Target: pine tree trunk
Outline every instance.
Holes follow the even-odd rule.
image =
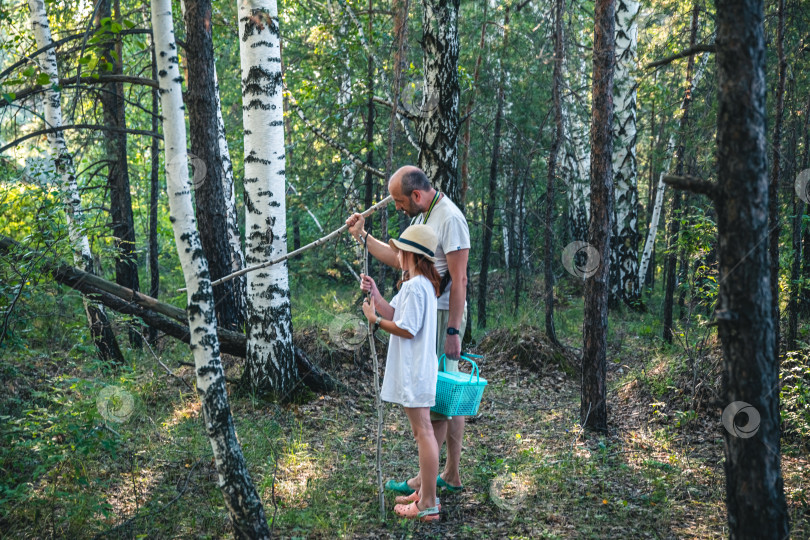
[[[245,160],[246,263],[249,267],[286,254],[285,156],[279,18],[275,0],[239,0],[238,5],[241,65],[242,71],[244,142]],[[289,400],[298,376],[293,352],[288,267],[286,262],[247,275],[248,323],[248,348],[246,372],[247,383],[253,390],[273,393],[278,399]]]
[[[724,359],[724,395],[726,403],[744,402],[753,407],[759,418],[758,431],[737,436],[728,429],[723,430],[725,446],[726,498],[731,539],[783,539],[789,536],[789,523],[781,473],[779,397],[779,366],[776,362],[768,244],[763,241],[768,235],[768,171],[766,147],[765,54],[762,0],[716,0],[718,99],[717,134],[718,193],[716,204],[718,219],[719,295],[716,316]],[[727,426],[739,434],[738,427],[752,427],[756,417],[744,413],[734,415],[738,408],[727,409],[733,417]]]
[[[418,124],[419,134],[419,148],[418,165],[425,173],[435,187],[443,192],[464,212],[464,207],[461,203],[458,169],[459,98],[458,63],[459,50],[458,19],[459,0],[423,0],[423,34],[422,41],[424,65],[424,95]]]
[[[638,268],[638,198],[636,152],[636,83],[634,75],[637,43],[637,20],[640,4],[635,0],[617,0],[615,17],[616,61],[614,79],[614,138],[613,169],[615,189],[616,219],[613,229],[611,256],[611,296],[631,306],[636,305],[640,298]]]
[[[606,374],[606,342],[608,327],[608,308],[611,220],[613,213],[612,152],[614,29],[614,14],[615,0],[596,0],[595,5],[594,26],[593,73],[591,140],[591,199],[588,243],[596,250],[600,258],[600,263],[593,274],[585,280],[585,299],[583,333],[582,391],[580,418],[583,427],[599,431],[607,431]]]
[[[69,235],[75,265],[87,272],[94,273],[94,265],[88,238],[84,231],[83,212],[72,156],[68,150],[64,139],[63,132],[49,133],[47,137],[51,155],[54,159],[53,170],[55,176],[59,179],[60,187],[64,201]],[[105,362],[124,363],[124,359],[106,314],[101,306],[85,297],[83,301],[91,335],[96,347],[100,359]],[[46,47],[52,43],[50,28],[44,0],[29,0],[30,20],[38,48]],[[49,127],[62,127],[61,95],[55,83],[45,92],[44,107],[44,120]],[[50,48],[44,55],[41,64],[42,73],[47,74],[53,83],[59,80],[58,66],[54,48]]]
[[[217,94],[212,33],[212,0],[183,0],[185,11],[187,71],[188,75],[186,100],[189,116],[191,151],[194,156],[192,163],[194,167],[193,180],[199,231],[204,253],[207,258],[212,281],[219,279],[233,272],[232,243],[226,202],[232,194],[224,192],[224,187]],[[240,329],[244,322],[244,313],[240,308],[240,297],[232,280],[214,287],[215,309],[220,326],[231,329]]]
[[[115,275],[116,283],[136,291],[140,290],[136,249],[136,241],[128,170],[127,143],[127,134],[123,132],[108,132],[104,137],[106,152],[109,159],[108,174],[108,188],[110,196],[110,216],[115,248]],[[116,128],[126,128],[126,122],[123,83],[117,82],[102,85],[99,98],[103,111],[104,124]],[[98,53],[101,62],[106,62],[113,66],[111,75],[119,75],[123,74],[121,42],[119,38],[103,41],[100,45],[101,49]],[[101,22],[104,18],[120,22],[120,10],[116,9],[115,18],[111,9],[112,0],[102,0],[97,12],[95,24],[97,30],[102,28]],[[138,347],[141,343],[141,337],[137,329],[131,329],[129,334],[131,345]]]
[[[773,149],[772,166],[769,193],[769,244],[771,271],[772,306],[775,335],[775,362],[779,364],[780,343],[781,345],[779,293],[779,240],[782,228],[779,212],[779,197],[781,173],[781,148],[786,74],[787,64],[784,53],[785,9],[785,0],[778,0],[778,23],[777,40],[778,80],[776,92],[776,100],[774,129],[772,141]]]
[[[191,194],[182,93],[177,51],[174,35],[170,0],[152,0],[151,5],[153,32],[158,61],[158,77],[166,156],[166,175],[170,212],[176,246],[188,292],[187,312],[191,337],[190,347],[195,361],[197,391],[201,400],[206,432],[212,447],[221,489],[237,538],[270,538],[270,533],[260,498],[253,485],[236,434],[229,406],[224,373],[221,363],[213,294],[207,263],[197,229]]]

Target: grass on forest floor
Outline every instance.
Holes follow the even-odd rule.
[[[405,523],[392,515],[393,494],[386,493],[387,521],[380,523],[375,474],[375,420],[369,359],[345,354],[329,370],[354,391],[316,397],[307,403],[282,407],[248,395],[232,398],[232,410],[241,444],[275,534],[285,538],[414,538],[431,537],[488,538],[714,538],[727,537],[721,425],[708,406],[689,409],[677,390],[685,365],[679,348],[663,348],[652,336],[660,332],[653,314],[612,314],[608,359],[610,432],[603,437],[581,432],[579,425],[579,382],[549,363],[532,372],[516,364],[508,353],[492,355],[482,362],[482,375],[490,381],[478,417],[468,423],[461,465],[465,492],[442,495],[443,516],[440,524]],[[165,372],[148,353],[129,353],[131,364],[112,373],[92,360],[92,350],[53,352],[40,349],[3,355],[0,418],[0,534],[11,538],[168,537],[220,538],[231,533],[195,394]],[[807,446],[783,445],[783,472],[795,538],[810,535]],[[416,449],[405,416],[395,406],[386,405],[383,447],[384,477],[402,479],[417,469]],[[135,409],[124,424],[104,423],[96,407],[96,395],[106,385],[120,386],[135,396]],[[562,298],[557,328],[564,343],[576,345],[582,301]],[[158,355],[192,385],[191,368],[175,366],[190,356],[184,345],[168,342]],[[503,326],[528,329],[542,318],[529,294],[521,312],[502,319]],[[321,304],[333,296],[334,310],[350,303],[353,291],[323,292]],[[318,328],[328,325],[328,309],[322,309]],[[240,366],[228,360],[229,376],[237,376]],[[492,312],[508,313],[506,306],[495,304]]]

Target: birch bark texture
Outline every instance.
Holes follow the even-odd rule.
[[[280,30],[276,0],[238,0],[238,10],[242,80],[244,143],[244,187],[246,231],[246,266],[253,266],[287,254],[285,157]],[[248,303],[246,376],[248,385],[256,391],[273,393],[280,399],[289,399],[298,377],[292,343],[292,325],[287,262],[284,262],[247,274],[247,299]]]
[[[780,391],[779,366],[775,358],[776,342],[771,298],[768,223],[769,188],[766,127],[766,56],[764,32],[764,8],[762,0],[716,0],[717,45],[716,49],[718,102],[717,125],[717,160],[718,194],[716,200],[718,236],[719,285],[716,319],[723,352],[723,398],[727,402],[723,417],[732,416],[723,431],[729,535],[731,539],[783,539],[789,537],[789,520],[781,471],[779,398]],[[751,425],[751,415],[739,414],[740,402],[758,412],[759,422],[753,435],[737,430],[738,421]]]
[[[638,202],[636,148],[637,131],[636,126],[636,83],[635,78],[637,39],[637,20],[640,4],[635,0],[618,0],[616,4],[615,25],[616,57],[613,94],[614,102],[614,140],[613,167],[615,198],[615,217],[611,255],[611,296],[632,306],[639,300],[638,259]]]
[[[224,372],[221,363],[214,300],[207,263],[197,229],[191,191],[181,81],[176,43],[173,28],[171,0],[151,0],[152,27],[156,53],[164,138],[167,188],[171,221],[177,250],[187,288],[187,313],[191,340],[190,347],[194,358],[197,390],[201,400],[206,432],[213,450],[220,488],[237,538],[270,538],[270,533],[262,504],[250,477],[236,434],[230,410]]]
[[[461,191],[458,178],[458,146],[460,90],[458,76],[459,43],[458,26],[459,0],[423,0],[423,34],[422,41],[424,65],[424,90],[418,129],[419,148],[418,165],[425,173],[435,187],[445,193],[464,212],[461,202]]]
[[[73,253],[74,264],[88,273],[94,273],[94,263],[90,248],[89,240],[84,230],[83,210],[72,156],[68,150],[62,131],[57,131],[47,134],[49,150],[53,160],[53,173],[58,179],[64,203],[69,238]],[[123,363],[124,359],[104,309],[84,296],[83,303],[91,335],[101,360]],[[38,49],[52,45],[52,38],[44,0],[29,0],[30,22]],[[58,128],[62,126],[61,92],[55,89],[54,84],[45,92],[44,107],[44,120],[49,128]],[[40,65],[42,72],[55,82],[59,80],[58,64],[54,47],[50,48],[43,55]]]

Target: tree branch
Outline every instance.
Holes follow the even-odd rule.
[[[398,107],[396,112],[407,119],[413,121],[417,121],[418,117],[410,112],[405,108],[403,104],[400,104],[400,107]],[[390,109],[393,109],[393,103],[389,100],[388,100],[381,97],[375,96],[371,99],[376,103],[382,104]]]
[[[150,136],[158,139],[163,140],[163,135],[146,130],[133,129],[91,124],[73,124],[63,126],[56,128],[48,128],[36,131],[28,134],[11,142],[0,148],[0,153],[16,146],[28,139],[65,130],[82,129],[105,131],[117,133],[125,133],[139,135]]]
[[[678,59],[705,52],[709,53],[713,53],[717,50],[714,44],[704,44],[700,45],[696,45],[678,53],[653,62],[646,65],[644,69],[650,69],[668,64]]]
[[[158,83],[152,79],[121,75],[107,75],[96,77],[88,76],[80,77],[79,83],[96,84],[123,83],[138,84],[154,88],[159,89]],[[39,85],[35,85],[13,93],[15,98],[12,101],[22,100],[33,94],[48,90],[50,86]],[[61,87],[72,85],[76,82],[74,77],[64,77],[59,79],[58,84]],[[4,100],[0,102],[0,109],[12,103]]]
[[[698,194],[703,194],[714,200],[719,196],[719,189],[716,183],[690,176],[686,176],[664,175],[661,180],[674,188]]]

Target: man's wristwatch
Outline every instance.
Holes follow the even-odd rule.
[[[457,328],[449,327],[448,327],[446,331],[447,335],[457,335],[460,333],[458,329]]]

